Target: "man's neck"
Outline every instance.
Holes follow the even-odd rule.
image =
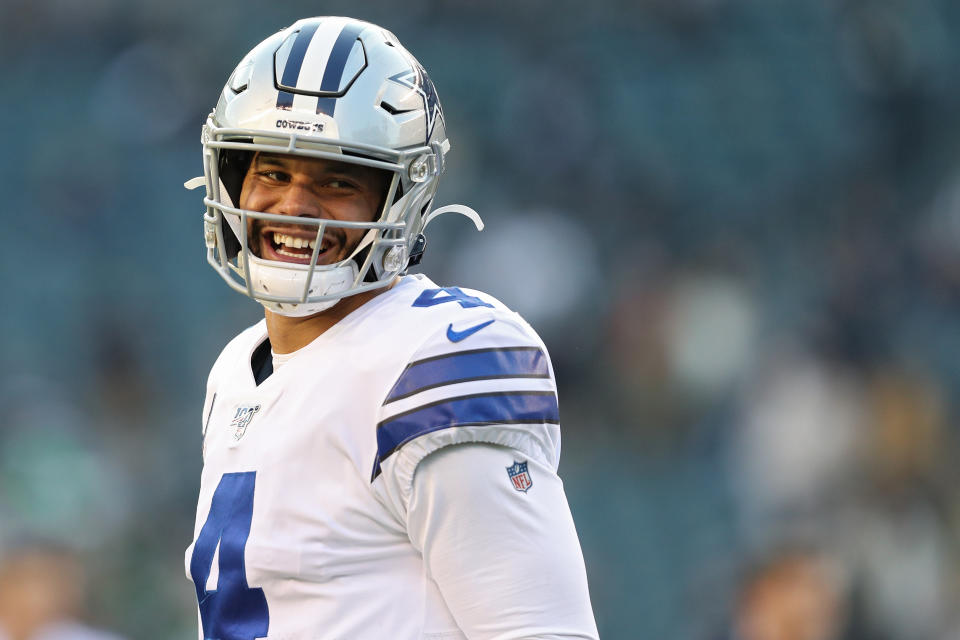
[[[352,312],[379,295],[394,287],[396,280],[386,287],[346,297],[329,309],[310,316],[300,317],[287,317],[265,309],[265,315],[268,334],[273,352],[282,354],[294,352],[309,344]]]

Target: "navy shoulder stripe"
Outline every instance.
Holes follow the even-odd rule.
[[[503,378],[549,378],[547,359],[539,347],[514,347],[510,348],[490,348],[456,352],[416,361],[406,367],[389,393],[384,404],[405,398],[425,390],[454,383]]]
[[[532,424],[559,423],[559,412],[556,394],[552,391],[521,391],[476,394],[446,399],[421,406],[386,419],[377,425],[377,458],[374,465],[371,482],[379,475],[381,463],[406,443],[420,436],[443,429],[454,427],[528,423]]]

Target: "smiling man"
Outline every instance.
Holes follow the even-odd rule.
[[[371,222],[370,216],[378,212],[389,181],[385,172],[340,162],[306,159],[277,154],[256,154],[242,184],[240,207],[248,210],[361,222]],[[251,218],[248,224],[257,226],[251,234],[258,257],[309,265],[316,245],[315,234],[294,224],[280,223],[263,223]],[[355,228],[348,243],[347,232],[340,228],[331,227],[323,238],[317,264],[329,264],[344,259],[343,250],[359,243],[362,232]]]
[[[210,373],[203,413],[203,468],[194,539],[186,553],[186,570],[197,591],[201,639],[230,640],[597,638],[581,552],[557,469],[560,439],[556,385],[545,345],[523,319],[486,294],[453,287],[441,288],[422,275],[406,275],[407,268],[420,262],[426,243],[424,229],[433,217],[448,210],[465,214],[482,229],[477,213],[460,205],[431,209],[449,145],[437,94],[425,71],[388,30],[355,19],[326,17],[302,20],[260,43],[236,66],[202,132],[205,176],[187,184],[206,187],[204,230],[209,262],[230,286],[263,304],[266,317],[227,344]]]

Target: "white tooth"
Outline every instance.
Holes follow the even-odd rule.
[[[282,236],[280,233],[276,232],[274,234],[274,243],[278,245],[282,243],[282,239],[281,241]]]
[[[315,240],[311,240],[310,242],[309,240],[309,246],[311,250],[315,249],[316,245],[316,241]]]
[[[306,243],[305,243],[304,239],[300,238],[295,238],[295,242],[294,247],[299,249],[304,247]]]

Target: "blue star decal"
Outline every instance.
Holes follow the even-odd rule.
[[[414,62],[411,69],[397,74],[388,79],[416,91],[423,99],[426,118],[427,129],[426,142],[430,141],[437,118],[443,119],[443,115],[436,90],[433,83],[422,66]]]

